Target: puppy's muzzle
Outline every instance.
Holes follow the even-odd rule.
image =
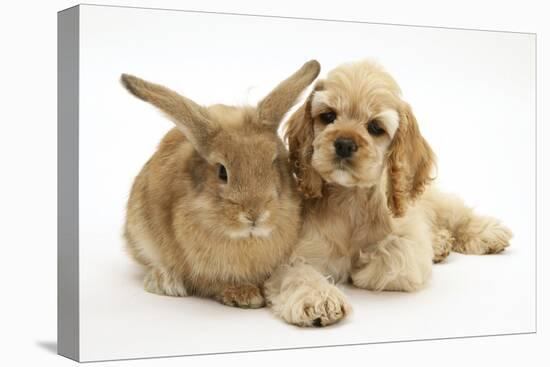
[[[351,139],[347,138],[339,138],[334,141],[334,146],[336,154],[338,157],[343,159],[351,157],[353,153],[357,151],[357,146],[355,142]]]

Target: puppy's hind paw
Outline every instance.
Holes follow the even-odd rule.
[[[495,219],[487,218],[482,229],[477,231],[471,231],[456,241],[454,245],[453,250],[460,253],[481,255],[486,254],[495,254],[504,251],[508,246],[513,234],[510,230]]]

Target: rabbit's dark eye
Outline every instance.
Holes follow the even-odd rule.
[[[226,168],[221,164],[219,164],[218,169],[218,175],[219,179],[223,181],[223,182],[227,182],[227,177],[228,179]]]
[[[323,123],[324,122],[325,124],[329,124],[334,122],[336,118],[336,113],[332,111],[328,111],[330,112],[321,113],[319,116],[319,117]]]
[[[385,131],[380,125],[379,121],[375,120],[373,120],[369,122],[367,126],[368,133],[374,136],[379,136],[385,133]]]

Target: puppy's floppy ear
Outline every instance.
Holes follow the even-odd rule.
[[[311,161],[313,153],[314,129],[314,123],[311,111],[311,102],[316,91],[322,90],[322,83],[320,80],[316,85],[313,91],[302,106],[290,117],[286,128],[285,137],[288,141],[289,145],[289,153],[291,166],[297,178],[299,190],[305,198],[314,198],[322,196],[323,181],[321,177],[311,165]]]
[[[185,135],[198,152],[204,155],[208,154],[212,138],[219,130],[219,125],[208,118],[206,110],[191,100],[163,86],[149,82],[134,76],[126,74],[121,74],[121,83],[130,93],[142,100],[151,103],[165,113]]]
[[[395,217],[400,217],[404,215],[407,207],[407,204],[417,198],[424,190],[426,185],[434,179],[430,175],[435,162],[435,156],[431,148],[421,134],[415,117],[409,105],[404,102],[400,112],[400,123],[392,141],[389,151],[387,173],[388,171],[388,182],[387,187],[388,205]]]
[[[258,104],[258,114],[259,122],[276,130],[283,118],[285,114],[296,102],[301,93],[313,82],[320,72],[320,64],[315,60],[310,60],[291,76],[282,82],[267,96]]]

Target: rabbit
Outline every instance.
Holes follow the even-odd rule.
[[[129,255],[145,267],[144,289],[150,292],[170,296],[193,295],[212,298],[226,305],[244,308],[256,308],[265,306],[262,285],[278,265],[285,261],[296,243],[301,222],[300,216],[301,204],[289,164],[288,151],[276,131],[284,115],[319,74],[320,66],[316,60],[311,60],[278,86],[256,106],[235,107],[219,104],[203,107],[169,89],[123,73],[120,82],[131,94],[155,106],[167,115],[175,125],[164,137],[155,152],[135,179],[128,199],[124,235]]]

